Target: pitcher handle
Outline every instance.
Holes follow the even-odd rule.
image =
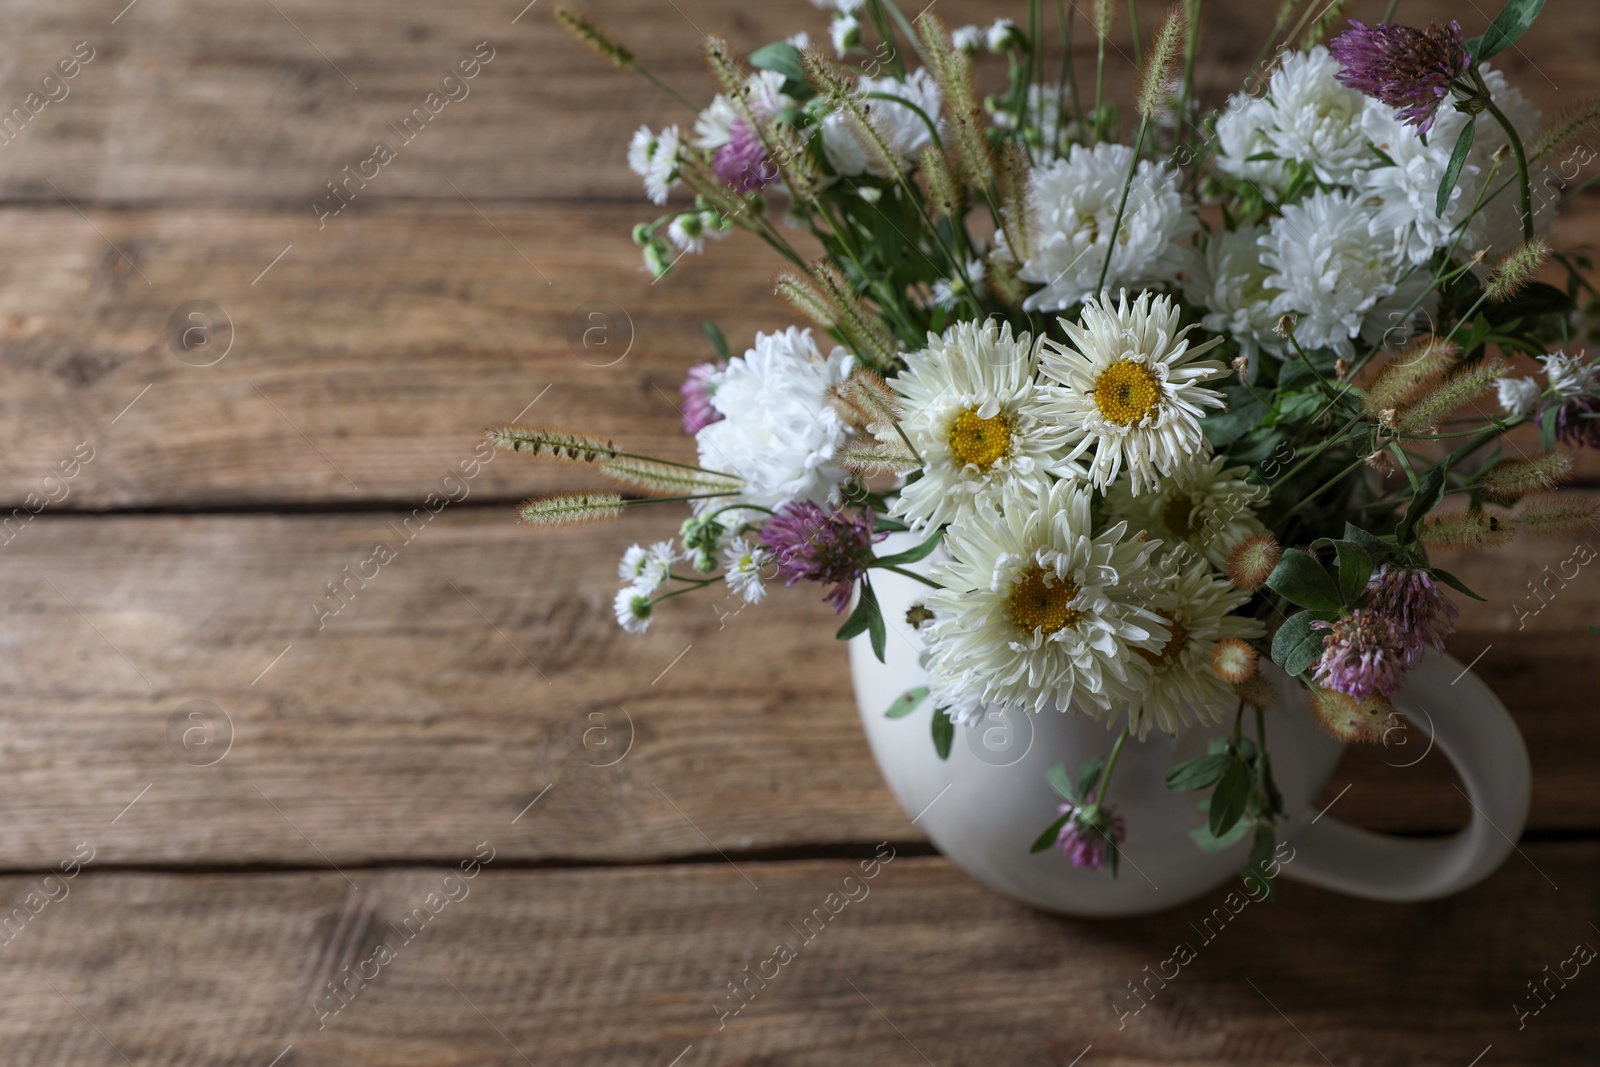
[[[1445,839],[1417,840],[1363,830],[1324,814],[1293,835],[1294,860],[1281,868],[1286,877],[1358,897],[1397,902],[1430,900],[1455,893],[1480,881],[1497,868],[1515,847],[1528,817],[1531,783],[1530,766],[1524,740],[1507,710],[1487,686],[1452,657],[1428,656],[1412,670],[1404,686],[1392,699],[1397,710],[1421,730],[1427,730],[1458,773],[1473,813],[1468,827]]]

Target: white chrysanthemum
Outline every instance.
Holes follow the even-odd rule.
[[[924,115],[936,125],[940,124],[941,93],[938,84],[926,69],[918,69],[905,79],[860,77],[858,85],[862,108],[868,113],[880,137],[902,169],[909,168],[923,149],[932,143],[932,134]],[[842,112],[834,112],[824,118],[821,125],[823,147],[834,169],[843,175],[857,175],[869,172],[882,179],[893,176],[882,163],[864,148],[860,138],[869,135],[855,128],[855,120]],[[889,100],[867,98],[868,94],[887,94],[906,101],[910,106]]]
[[[626,583],[646,594],[650,594],[667,582],[673,563],[681,558],[671,540],[654,543],[648,550],[637,544],[630,546],[623,555],[618,566],[618,576]]]
[[[782,91],[786,76],[778,72],[762,69],[753,73],[745,83],[744,101],[751,113],[759,119],[768,118],[795,105],[793,99]],[[695,125],[695,145],[701,149],[714,150],[728,143],[732,137],[732,128],[735,121],[742,121],[743,116],[724,95],[718,93],[708,107],[699,113]]]
[[[848,351],[836,346],[827,356],[820,352],[809,330],[790,328],[781,333],[757,334],[754,346],[711,375],[711,406],[725,417],[702,428],[696,435],[701,466],[737,475],[748,483],[739,500],[773,509],[793,499],[823,500],[833,497],[846,474],[834,461],[834,454],[845,439],[848,429],[827,398],[827,390],[847,378],[853,364]]]
[[[1021,42],[1021,36],[1012,20],[1004,18],[999,18],[985,31],[985,42],[989,51],[998,54]]]
[[[1185,335],[1194,327],[1179,327],[1179,310],[1170,298],[1143,292],[1130,306],[1125,290],[1115,308],[1108,298],[1092,298],[1084,305],[1080,324],[1058,319],[1069,338],[1067,344],[1045,340],[1042,358],[1044,373],[1066,386],[1064,402],[1077,426],[1087,435],[1067,457],[1074,460],[1092,446],[1096,453],[1088,474],[1098,489],[1108,487],[1126,466],[1134,494],[1156,487],[1160,478],[1184,475],[1210,451],[1200,427],[1201,407],[1224,407],[1221,394],[1199,383],[1229,373],[1223,363],[1196,359],[1217,341],[1191,349]]]
[[[1262,261],[1271,271],[1265,283],[1280,290],[1273,309],[1280,314],[1292,313],[1297,316],[1296,338],[1304,348],[1331,347],[1347,358],[1353,354],[1352,338],[1360,335],[1369,313],[1396,291],[1395,281],[1402,270],[1391,241],[1375,239],[1371,231],[1372,208],[1348,193],[1319,191],[1300,201],[1284,206],[1281,215],[1271,221],[1267,235],[1260,239]]]
[[[1496,383],[1499,403],[1506,414],[1514,418],[1525,418],[1533,412],[1544,390],[1533,377],[1519,377],[1517,378],[1501,378]]]
[[[1574,355],[1559,352],[1539,357],[1556,400],[1565,400],[1579,395],[1600,393],[1600,385],[1595,366],[1587,362],[1581,352]]]
[[[1235,588],[1227,579],[1215,575],[1204,560],[1196,560],[1184,566],[1174,562],[1162,567],[1160,584],[1149,601],[1170,632],[1170,638],[1159,651],[1134,650],[1152,666],[1149,678],[1135,693],[1128,707],[1128,727],[1142,740],[1153,725],[1174,736],[1192,717],[1201,724],[1218,723],[1239,701],[1231,687],[1212,670],[1211,661],[1218,641],[1228,638],[1248,639],[1262,636],[1266,629],[1259,620],[1231,614],[1249,600],[1251,593]]]
[[[970,259],[966,265],[966,276],[936,280],[931,287],[933,305],[947,311],[954,310],[956,306],[970,294],[980,299],[987,295],[987,286],[985,282],[985,263],[980,259]],[[971,284],[969,291],[968,280]]]
[[[954,48],[970,53],[976,52],[983,44],[985,32],[982,28],[975,25],[966,25],[951,31],[951,43]]]
[[[1392,107],[1370,100],[1361,120],[1364,135],[1395,164],[1378,166],[1355,175],[1355,185],[1376,208],[1368,224],[1372,238],[1394,242],[1396,256],[1418,266],[1427,262],[1438,248],[1452,243],[1455,232],[1470,211],[1476,192],[1477,165],[1466,162],[1443,215],[1436,214],[1438,189],[1448,166],[1455,142],[1469,117],[1449,106],[1441,107],[1428,137],[1418,137],[1416,127],[1399,122]]]
[[[1267,532],[1254,510],[1268,499],[1266,487],[1245,481],[1250,468],[1239,466],[1224,469],[1225,457],[1215,455],[1209,461],[1197,464],[1187,476],[1162,480],[1153,491],[1135,495],[1125,481],[1113,484],[1107,492],[1106,507],[1112,518],[1126,521],[1131,530],[1142,530],[1174,550],[1185,545],[1184,557],[1202,556],[1215,569],[1223,570],[1234,547],[1248,536]]]
[[[952,560],[934,566],[933,575],[943,588],[924,598],[936,619],[927,630],[930,689],[955,722],[978,723],[989,708],[1080,710],[1100,718],[1127,703],[1148,678],[1149,664],[1131,651],[1158,652],[1170,636],[1156,615],[1143,606],[1150,594],[1144,585],[1156,543],[1123,541],[1122,524],[1092,537],[1091,490],[1057,481],[1051,485],[1013,486],[982,503],[994,518],[950,527],[945,543]]]
[[[1184,287],[1188,301],[1205,309],[1201,324],[1209,332],[1229,335],[1238,343],[1241,354],[1253,361],[1259,350],[1280,356],[1283,352],[1283,339],[1274,331],[1280,316],[1273,306],[1279,292],[1265,283],[1271,269],[1261,262],[1259,239],[1267,230],[1259,226],[1230,231],[1214,231],[1208,238],[1204,252],[1194,255]]]
[[[1062,310],[1095,294],[1133,154],[1130,146],[1102,143],[1091,149],[1075,144],[1067,157],[1032,172],[1029,183],[1033,228],[1033,253],[1018,271],[1019,278],[1045,286],[1023,302],[1026,310]],[[1105,282],[1107,289],[1145,287],[1171,281],[1184,266],[1184,254],[1178,243],[1199,229],[1192,201],[1179,191],[1178,175],[1168,167],[1143,159],[1137,166]]]
[[[730,542],[724,550],[725,581],[729,588],[749,603],[758,603],[764,598],[765,590],[761,569],[770,561],[770,553],[763,547],[750,545],[746,538],[740,537]]]
[[[1268,132],[1277,114],[1267,100],[1239,92],[1229,99],[1226,108],[1217,116],[1215,129],[1218,152],[1216,159],[1218,168],[1256,186],[1261,191],[1274,197],[1288,184],[1290,175],[1284,163],[1276,158],[1257,159],[1251,158],[1274,151]]]
[[[1285,55],[1278,70],[1273,74],[1266,99],[1274,111],[1273,121],[1264,130],[1269,149],[1279,160],[1292,160],[1308,165],[1322,183],[1333,185],[1349,185],[1356,172],[1375,163],[1360,123],[1368,99],[1362,94],[1339,83],[1335,77],[1341,66],[1320,44],[1307,52],[1292,52]]]
[[[647,630],[654,610],[650,591],[638,586],[627,586],[619,591],[614,600],[614,611],[618,622],[625,631],[634,634],[641,634]]]
[[[634,134],[628,150],[628,167],[642,178],[649,199],[658,205],[666,203],[671,188],[677,184],[680,146],[679,133],[677,126],[668,126],[656,134],[647,126],[641,126]]]
[[[907,368],[889,382],[903,400],[901,427],[922,460],[922,476],[903,486],[890,511],[917,529],[973,517],[976,497],[983,491],[1014,483],[1036,486],[1048,482],[1048,474],[1081,477],[1082,469],[1063,458],[1074,435],[1063,420],[1069,416],[1060,391],[1035,382],[1040,344],[1025,333],[1014,337],[1009,324],[985,320],[955,323],[942,337],[930,335],[927,348],[907,358]]]

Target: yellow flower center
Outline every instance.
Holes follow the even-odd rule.
[[[1067,627],[1075,626],[1082,617],[1082,612],[1070,607],[1070,603],[1080,592],[1079,586],[1070,578],[1061,577],[1034,564],[1013,587],[1008,600],[1008,609],[1013,620],[1023,631],[1032,632],[1039,629],[1046,638]]]
[[[1108,366],[1096,380],[1093,395],[1097,409],[1106,420],[1121,426],[1132,426],[1157,412],[1162,395],[1161,382],[1147,366],[1134,360],[1122,359]]]
[[[1159,671],[1172,665],[1187,645],[1189,636],[1187,628],[1181,621],[1161,616],[1172,636],[1158,654],[1144,649],[1134,649],[1138,654],[1149,662]]]
[[[1003,411],[988,419],[980,417],[974,409],[965,409],[951,422],[948,432],[948,442],[952,454],[961,465],[972,464],[985,471],[1010,452],[1012,440],[1011,419]]]

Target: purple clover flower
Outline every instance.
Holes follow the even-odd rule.
[[[735,118],[730,126],[729,140],[715,150],[711,167],[725,185],[742,194],[758,192],[775,181],[778,176],[777,168],[770,159],[758,134],[744,118]]]
[[[1126,838],[1125,819],[1114,814],[1115,806],[1093,804],[1083,807],[1064,801],[1058,806],[1058,815],[1071,814],[1059,832],[1056,846],[1076,868],[1098,870],[1106,863],[1108,834],[1119,847]]]
[[[1330,53],[1344,68],[1335,76],[1340,83],[1397,109],[1398,120],[1418,127],[1419,135],[1427,133],[1457,78],[1469,68],[1473,59],[1463,43],[1459,24],[1453,21],[1443,26],[1433,23],[1425,30],[1394,24],[1367,25],[1351,20],[1351,27],[1330,44]]]
[[[835,509],[826,509],[811,501],[796,501],[785,505],[763,523],[758,532],[762,544],[772,553],[777,570],[786,587],[803,579],[832,586],[824,598],[841,614],[847,606],[855,583],[863,576],[872,557],[870,545],[888,535],[874,533],[875,517],[870,507],[854,514]]]
[[[1556,435],[1562,443],[1577,447],[1600,448],[1600,400],[1588,394],[1578,394],[1561,401],[1556,417]]]
[[[722,368],[719,363],[705,362],[691,368],[679,390],[683,399],[682,414],[685,433],[692,436],[706,426],[721,420],[725,417],[712,406],[711,397],[714,390],[712,376]]]
[[[1395,627],[1389,618],[1369,608],[1358,608],[1334,622],[1315,621],[1311,624],[1314,629],[1329,631],[1321,655],[1314,668],[1313,676],[1318,683],[1361,702],[1376,693],[1386,696],[1401,688],[1410,667],[1409,645],[1395,632]]]
[[[1427,649],[1443,652],[1445,640],[1454,630],[1460,610],[1426,571],[1410,570],[1385,564],[1370,579],[1366,592],[1367,609],[1388,620],[1392,633],[1406,651],[1408,666],[1414,665]]]

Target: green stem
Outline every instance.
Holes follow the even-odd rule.
[[[1095,294],[1099,295],[1103,290],[1133,182],[1136,175],[1141,153],[1149,122],[1147,118],[1141,118],[1139,129],[1114,221],[1108,240],[1108,247],[1095,289]]]
[[[698,113],[701,109],[694,104],[676,90],[662,81],[646,69],[634,63],[632,68],[658,89],[688,109],[692,112]]]
[[[1481,90],[1485,109],[1501,126],[1507,137],[1517,163],[1519,182],[1519,205],[1522,216],[1522,228],[1524,242],[1533,238],[1533,213],[1528,163],[1521,139],[1511,122],[1493,101],[1478,71],[1474,67],[1473,74]]]
[[[1128,0],[1128,5],[1132,37],[1133,61],[1135,68],[1142,68],[1143,64],[1141,52],[1142,48],[1136,0]]]
[[[1398,6],[1400,0],[1389,0],[1385,13],[1380,22],[1384,24],[1391,23]]]
[[[943,589],[944,587],[926,577],[892,564],[883,564],[868,564],[876,569],[887,570],[905,577],[913,579],[935,589]]]
[[[1125,726],[1118,736],[1108,757],[1106,765],[1101,777],[1094,804],[1098,807],[1107,795],[1112,775],[1124,744],[1130,733],[1130,728]]]

